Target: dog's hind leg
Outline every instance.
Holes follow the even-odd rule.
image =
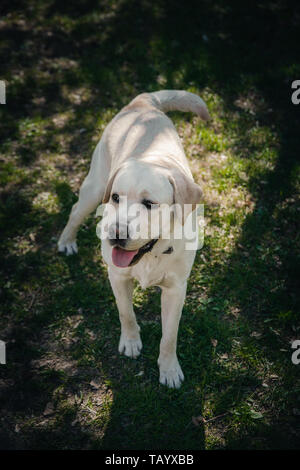
[[[102,200],[107,182],[110,167],[104,151],[103,145],[100,140],[93,154],[90,170],[81,187],[80,190],[78,202],[73,205],[68,222],[61,235],[58,242],[58,250],[69,255],[77,253],[78,249],[77,250],[76,236],[79,228],[84,219],[92,212],[93,212]]]

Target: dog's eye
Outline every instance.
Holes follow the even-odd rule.
[[[157,205],[157,204],[149,200],[143,200],[142,203],[146,208],[150,210]]]
[[[112,199],[114,202],[119,203],[119,195],[115,193],[113,194],[112,195]]]

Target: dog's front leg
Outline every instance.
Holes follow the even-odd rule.
[[[179,388],[184,378],[181,368],[178,361],[176,352],[177,346],[177,341],[178,329],[186,293],[186,281],[181,286],[163,287],[162,290],[161,300],[162,330],[162,337],[160,345],[160,352],[158,362],[160,373],[160,383],[164,384],[172,388]]]
[[[137,323],[132,303],[133,285],[133,280],[121,274],[118,274],[115,269],[109,268],[108,272],[110,281],[115,297],[118,309],[121,326],[121,333],[119,345],[119,352],[124,354],[129,357],[135,358],[139,355],[142,348],[142,343],[140,337],[140,328]]]

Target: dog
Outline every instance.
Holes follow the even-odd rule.
[[[89,172],[80,189],[78,202],[73,206],[68,222],[58,241],[58,250],[69,255],[77,252],[76,235],[82,221],[102,203],[106,209],[104,217],[107,237],[103,237],[101,246],[102,256],[108,267],[108,275],[118,308],[121,327],[119,352],[136,359],[142,348],[140,332],[132,306],[134,279],[138,280],[142,288],[157,286],[161,288],[161,303],[162,335],[158,360],[160,382],[172,388],[179,388],[184,378],[176,353],[178,329],[186,293],[187,281],[195,258],[196,248],[186,250],[187,236],[175,237],[175,231],[186,226],[201,199],[202,190],[194,181],[180,139],[172,122],[164,113],[174,110],[197,113],[204,121],[210,117],[205,103],[198,95],[180,90],[164,90],[140,94],[119,112],[107,126],[94,151]],[[168,221],[167,236],[161,237],[162,226],[159,215],[161,207],[171,208]],[[142,237],[138,232],[135,217],[129,213],[134,206],[139,210],[139,229],[147,227]]]

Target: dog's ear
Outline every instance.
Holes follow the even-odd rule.
[[[112,187],[114,180],[117,174],[120,169],[120,167],[116,168],[118,169],[113,169],[110,173],[109,175],[107,184],[105,189],[104,194],[102,201],[102,204],[105,204],[109,202]]]
[[[200,202],[202,195],[202,191],[199,185],[196,184],[191,178],[187,176],[182,172],[174,168],[169,175],[169,181],[173,187],[174,195],[174,204],[180,206],[176,212],[181,223],[184,225],[186,219],[189,214],[196,208],[196,204]]]

